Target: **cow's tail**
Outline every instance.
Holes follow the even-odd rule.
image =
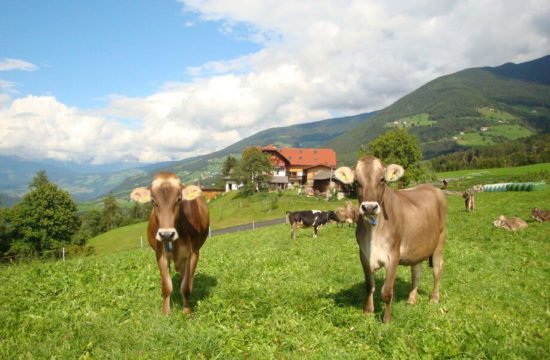
[[[429,267],[433,268],[433,256],[430,256],[428,260],[429,264]]]
[[[290,224],[290,220],[289,217],[290,211],[287,211],[286,214],[286,218],[285,216],[286,222],[286,224]]]

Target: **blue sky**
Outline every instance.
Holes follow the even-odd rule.
[[[185,11],[180,3],[173,1],[118,1],[107,0],[54,2],[39,0],[25,1],[5,1],[0,3],[0,58],[24,59],[39,67],[39,72],[15,71],[3,76],[5,80],[19,83],[18,92],[38,95],[55,94],[56,98],[66,104],[86,108],[100,106],[105,103],[107,94],[123,94],[129,96],[144,96],[153,92],[166,81],[189,81],[188,67],[199,66],[209,61],[230,59],[259,50],[259,44],[222,33],[219,22],[201,21],[196,13]]]
[[[0,1],[0,155],[15,155],[34,160],[51,159],[100,164],[124,161],[151,162],[181,159],[218,150],[261,130],[382,109],[430,80],[465,68],[526,61],[550,54],[550,3],[546,0],[500,0],[490,1],[468,0],[345,0],[262,0],[64,1],[21,1]]]

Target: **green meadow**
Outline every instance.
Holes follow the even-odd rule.
[[[550,208],[550,188],[544,190],[532,192],[476,193],[476,211],[466,213],[461,196],[448,196],[448,230],[440,304],[429,303],[432,281],[430,268],[425,264],[417,306],[406,304],[410,281],[409,268],[400,267],[396,282],[391,324],[381,323],[383,306],[379,295],[385,274],[383,269],[376,274],[375,315],[365,316],[362,312],[364,281],[354,237],[354,229],[331,224],[322,228],[317,239],[312,239],[312,229],[300,229],[295,241],[290,240],[288,225],[281,225],[212,237],[204,245],[198,266],[192,298],[194,313],[191,318],[181,313],[182,300],[177,291],[172,295],[173,312],[168,316],[162,316],[159,274],[153,252],[147,248],[115,251],[107,249],[94,256],[70,258],[66,261],[23,263],[0,267],[0,358],[140,358],[183,359],[187,358],[318,359],[386,359],[456,358],[461,359],[542,359],[550,357],[550,290],[548,285],[550,242],[550,224],[529,221],[531,207]],[[484,183],[502,176],[521,176],[547,170],[547,166],[534,169],[478,170],[477,180]],[[491,222],[501,214],[520,217],[528,221],[529,228],[514,233],[493,226]],[[471,173],[462,172],[443,176],[454,178],[456,187],[467,186]],[[94,239],[94,246],[124,237],[123,229],[117,229],[108,237]],[[308,199],[296,206],[333,207],[337,203]],[[144,225],[138,224],[126,230],[144,236]],[[223,199],[244,212],[247,208],[237,204],[239,198]],[[217,199],[210,203],[212,220],[216,221]],[[269,206],[250,203],[249,207],[260,206],[269,214]],[[285,210],[281,199],[278,209],[271,209],[271,213]],[[227,216],[240,217],[240,212],[233,210]],[[173,282],[179,281],[179,276],[173,273]],[[222,210],[220,222],[227,215]]]

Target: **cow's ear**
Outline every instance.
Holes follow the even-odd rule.
[[[151,201],[151,193],[149,189],[142,187],[140,187],[133,190],[130,195],[130,199],[137,202],[144,203]]]
[[[334,175],[336,179],[340,181],[345,184],[352,184],[354,181],[354,171],[352,170],[348,167],[341,167],[336,170]]]
[[[385,169],[384,180],[388,182],[392,182],[396,181],[403,176],[404,172],[404,168],[402,166],[395,164],[391,164]]]
[[[188,185],[182,189],[182,196],[183,200],[191,201],[199,197],[202,191],[201,190],[198,186],[192,185]]]

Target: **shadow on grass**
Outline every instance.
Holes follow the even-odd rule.
[[[209,297],[211,289],[217,285],[217,279],[209,275],[201,273],[196,274],[193,283],[193,288],[190,301],[191,303],[191,307],[194,309],[198,301],[203,300]],[[172,278],[173,290],[171,296],[171,306],[177,309],[181,309],[183,306],[183,300],[180,288],[181,279],[179,273],[176,273]]]
[[[325,297],[333,300],[336,305],[340,307],[354,307],[362,310],[366,296],[365,281],[357,283],[349,288],[334,294],[326,294]],[[397,277],[394,283],[394,291],[393,302],[407,301],[410,290],[410,283]],[[384,306],[380,293],[385,279],[375,279],[375,285],[374,300],[375,312],[383,311]],[[419,293],[423,293],[422,292],[419,288]]]

